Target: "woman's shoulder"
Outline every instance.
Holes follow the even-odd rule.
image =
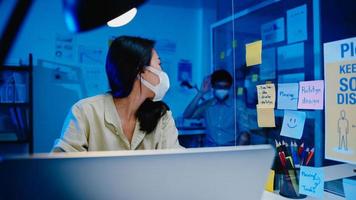
[[[172,112],[170,111],[172,110],[167,110],[165,114],[162,116],[160,120],[161,121],[160,125],[161,123],[161,126],[165,127],[166,126],[173,121],[174,121]]]
[[[85,98],[78,101],[74,104],[74,107],[78,107],[80,108],[89,106],[91,107],[104,106],[105,102],[106,101],[111,99],[109,98],[112,98],[111,94],[105,93],[106,94],[101,94],[94,96]]]

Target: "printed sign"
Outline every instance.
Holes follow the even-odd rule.
[[[356,72],[356,37],[343,40],[327,43],[324,44],[324,61],[325,83],[325,123],[325,149],[325,157],[329,159],[356,164],[356,157],[355,153],[356,149]]]

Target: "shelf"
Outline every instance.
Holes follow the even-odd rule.
[[[27,140],[22,140],[8,141],[5,140],[3,141],[0,140],[0,144],[28,144],[31,142]]]
[[[30,105],[30,103],[2,103],[1,101],[0,106],[1,107],[29,107]]]
[[[0,110],[13,109],[17,110],[16,115],[16,121],[20,124],[19,120],[22,118],[24,123],[28,123],[28,128],[25,124],[25,127],[17,127],[16,131],[12,130],[8,131],[4,130],[0,130],[0,141],[0,145],[8,144],[13,145],[19,144],[28,146],[28,151],[30,154],[33,153],[33,73],[33,58],[32,54],[29,54],[28,61],[28,65],[16,65],[12,64],[8,65],[0,65],[0,75],[4,74],[6,76],[9,72],[9,76],[12,73],[24,73],[20,75],[25,75],[24,78],[26,78],[26,82],[25,82],[27,94],[26,102],[11,102],[13,101],[5,102],[0,102]],[[11,147],[8,151],[11,153]],[[18,110],[14,108],[22,108]],[[13,136],[10,134],[16,134]],[[1,134],[6,134],[2,136]],[[13,122],[15,119],[12,119]]]
[[[26,66],[1,66],[0,69],[0,71],[19,71],[28,72],[32,71],[32,67]]]

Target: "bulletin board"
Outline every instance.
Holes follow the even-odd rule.
[[[311,165],[315,166],[322,165],[322,140],[318,140],[324,133],[323,108],[324,82],[308,82],[323,79],[322,75],[321,66],[316,64],[319,57],[316,52],[320,46],[318,31],[316,30],[314,13],[320,2],[307,0],[297,1],[280,1],[259,1],[246,8],[237,9],[231,20],[225,18],[220,23],[212,24],[212,63],[213,69],[225,69],[234,75],[235,80],[234,91],[237,112],[245,112],[248,116],[249,131],[252,136],[251,144],[268,143],[275,144],[275,140],[288,143],[295,142],[300,146],[303,142],[306,148],[315,149],[317,160],[313,159]],[[285,109],[282,101],[279,100],[278,92],[285,87],[284,91],[292,91],[296,89],[298,95],[302,87],[307,88],[313,88],[319,91],[319,97],[312,100],[320,102],[312,106],[301,106],[297,103],[293,109]],[[273,110],[275,122],[269,122],[262,127],[258,119],[260,103],[258,85],[274,84],[276,96],[274,106],[267,109]],[[283,122],[285,116],[292,117],[298,123],[304,124],[303,128],[298,136],[290,134],[285,129]],[[261,57],[260,63],[250,59],[247,51],[258,52],[257,41],[261,41]],[[272,113],[266,110],[262,112]]]

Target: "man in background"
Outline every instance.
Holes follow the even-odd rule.
[[[235,112],[234,99],[231,90],[233,79],[229,72],[221,69],[216,71],[210,76],[205,78],[203,82],[200,90],[185,110],[183,114],[184,118],[204,118],[206,126],[207,134],[205,138],[204,146],[225,146],[244,145],[249,144],[249,135],[247,132],[247,116],[243,113]],[[203,96],[208,93],[212,88],[213,97],[207,100],[203,100]]]

